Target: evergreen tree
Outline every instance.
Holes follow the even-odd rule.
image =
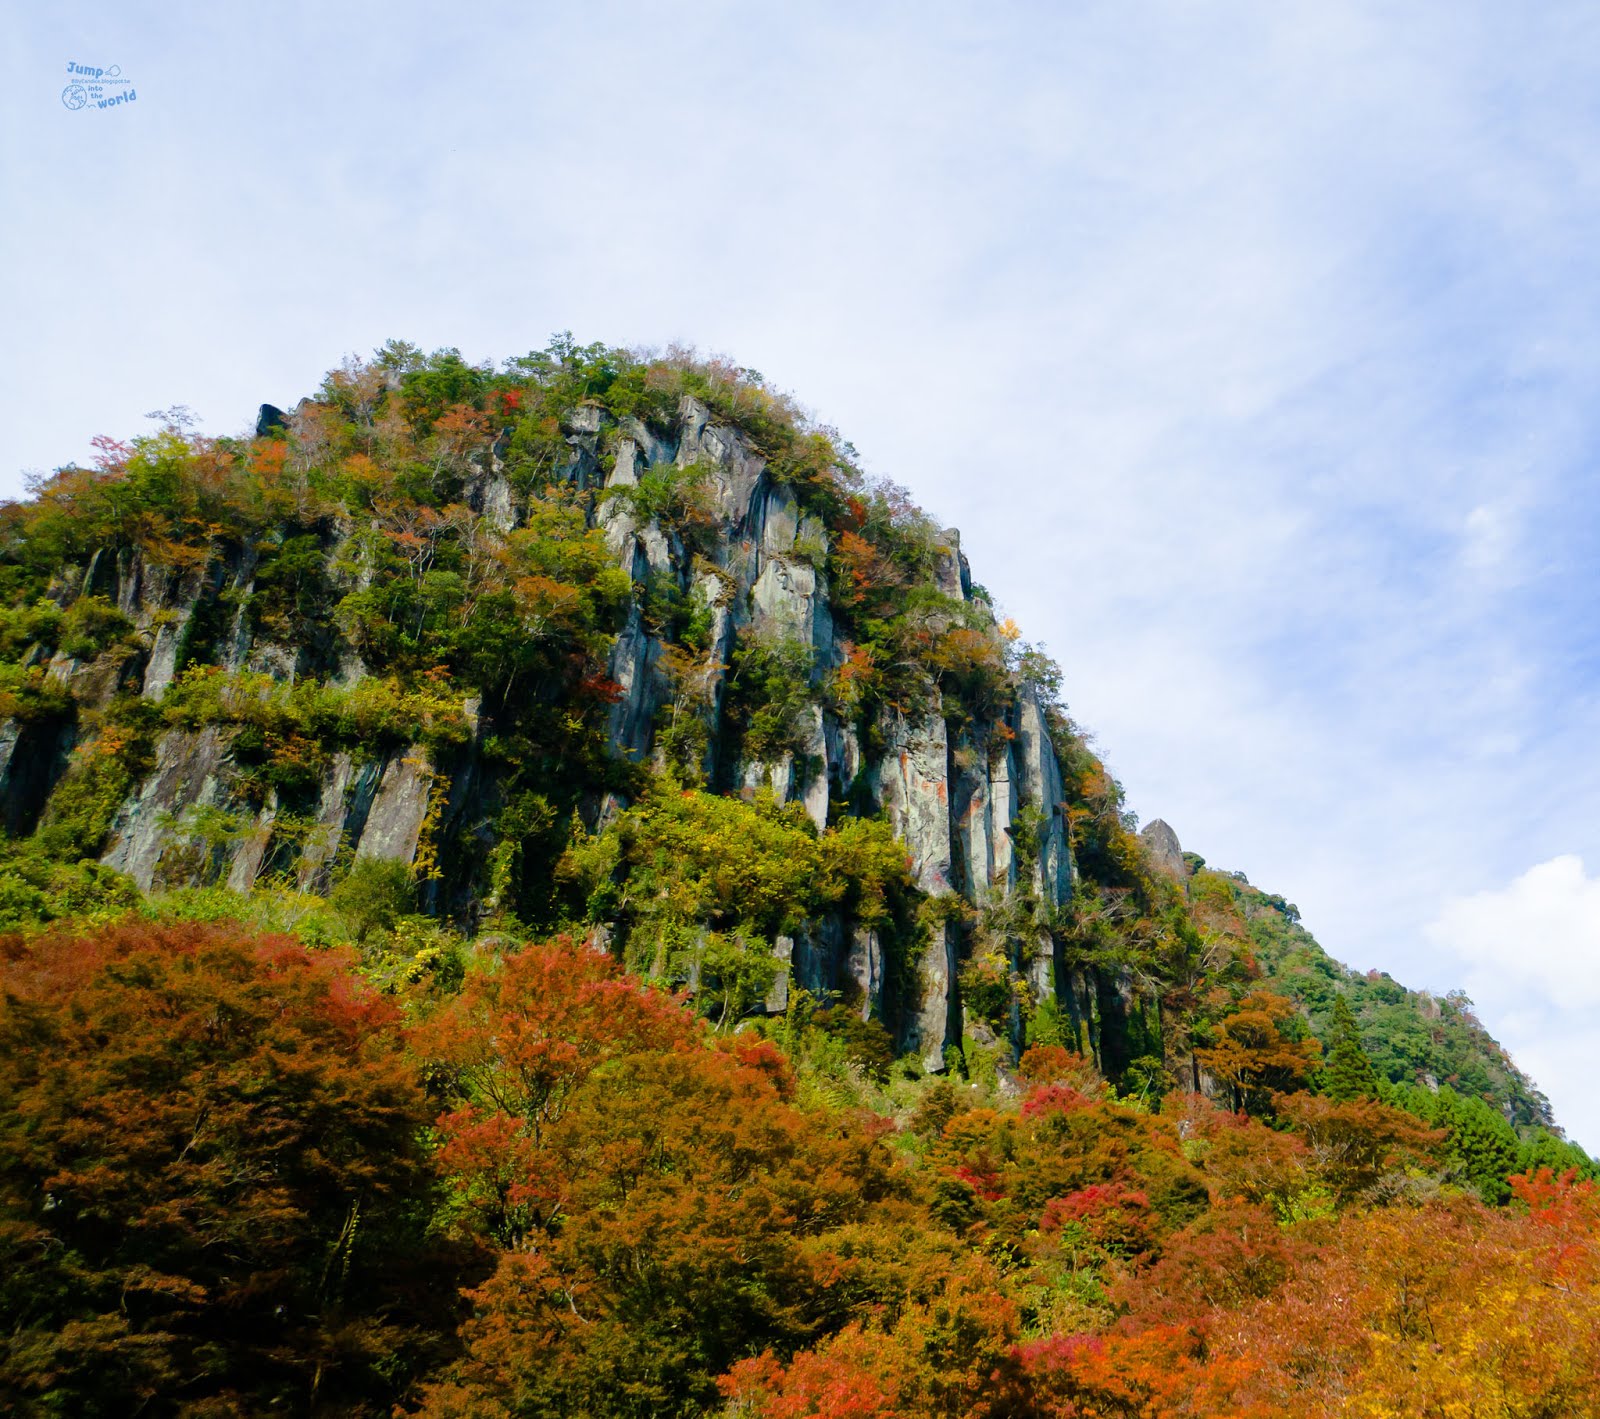
[[[1574,1168],[1580,1178],[1593,1180],[1600,1177],[1600,1165],[1578,1145],[1546,1129],[1538,1129],[1520,1145],[1517,1172],[1532,1173],[1543,1166],[1558,1176]]]
[[[1328,1049],[1327,1063],[1321,1075],[1321,1087],[1324,1095],[1338,1102],[1348,1102],[1364,1098],[1377,1098],[1379,1093],[1377,1076],[1371,1061],[1362,1045],[1355,1017],[1345,996],[1341,994],[1335,997],[1332,1020],[1332,1033]]]
[[[1505,1179],[1517,1170],[1521,1145],[1515,1131],[1505,1119],[1481,1099],[1461,1095],[1443,1085],[1438,1093],[1446,1111],[1445,1122],[1451,1129],[1450,1151],[1470,1183],[1490,1204],[1504,1204],[1510,1200],[1511,1191]]]

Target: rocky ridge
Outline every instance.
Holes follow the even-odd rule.
[[[193,440],[178,427],[106,449],[96,469],[64,468],[27,502],[0,506],[0,918],[44,922],[115,897],[196,889],[340,892],[362,862],[408,866],[413,905],[462,933],[583,931],[633,965],[692,991],[718,934],[783,969],[740,999],[737,1012],[784,1013],[799,991],[846,1006],[932,1070],[1016,1054],[1027,1040],[1066,1043],[1091,1053],[1105,1076],[1136,1091],[1208,1086],[1199,1058],[1223,1016],[1266,976],[1294,998],[1310,1031],[1326,1031],[1334,994],[1354,1000],[1386,1076],[1399,1085],[1457,1082],[1520,1128],[1548,1120],[1548,1106],[1459,1001],[1428,999],[1329,961],[1287,903],[1204,866],[1159,819],[1137,834],[1118,787],[1064,713],[1058,669],[997,619],[952,530],[937,528],[897,489],[863,479],[848,449],[746,370],[674,356],[655,360],[563,342],[497,369],[391,342],[370,362],[349,362],[290,413],[264,405],[252,439]],[[672,784],[702,801],[692,831],[710,830],[709,802],[748,801],[743,827],[804,823],[859,876],[812,893],[789,881],[782,909],[755,918],[700,897],[670,922],[639,912],[620,843]],[[891,916],[860,880],[885,824],[903,849]]]
[[[580,494],[625,489],[662,466],[706,470],[718,529],[709,549],[693,553],[656,519],[639,519],[622,497],[596,498],[590,513],[618,565],[637,586],[662,579],[713,609],[711,647],[705,662],[708,777],[748,796],[763,788],[803,807],[820,829],[845,801],[887,817],[907,849],[916,885],[931,897],[957,896],[975,910],[1002,903],[1025,887],[1052,913],[1068,903],[1075,882],[1060,764],[1043,708],[1030,690],[992,719],[950,731],[936,701],[922,716],[889,711],[873,727],[874,747],[827,702],[820,687],[841,662],[826,580],[830,530],[775,479],[738,430],[714,421],[704,404],[685,396],[669,437],[591,406],[571,411],[563,435],[570,452],[559,479]],[[470,737],[459,751],[443,753],[413,742],[367,756],[337,752],[319,788],[314,833],[291,845],[275,834],[276,802],[253,805],[240,796],[227,727],[171,728],[159,735],[149,769],[117,809],[101,860],[146,890],[216,880],[243,892],[292,850],[302,889],[325,889],[335,853],[412,862],[422,840],[485,835],[496,788],[480,751],[486,729],[469,703]],[[287,643],[258,633],[244,610],[254,587],[257,555],[245,546],[227,549],[187,575],[156,564],[138,548],[106,548],[60,573],[51,595],[64,607],[83,596],[101,596],[131,622],[139,648],[80,661],[59,648],[44,664],[47,678],[91,713],[120,692],[157,702],[170,685],[197,617],[235,607],[218,641],[217,666],[290,684],[312,675],[346,687],[360,681],[365,668],[352,648]],[[768,762],[731,758],[719,721],[730,659],[739,634],[804,646],[814,667],[803,749]],[[610,715],[610,742],[618,757],[647,762],[655,750],[658,717],[673,690],[661,667],[664,646],[635,603],[614,643],[609,670],[619,692]],[[68,767],[77,731],[70,725],[12,723],[0,730],[0,796],[13,832],[30,831]],[[845,921],[822,921],[776,946],[800,986],[821,994],[851,983],[871,1010],[881,976],[877,942]],[[957,973],[964,945],[952,916],[936,924],[922,957],[920,1002],[895,1030],[934,1069],[963,1035]],[[1062,962],[1047,930],[1012,947],[1033,989],[1093,1018],[1094,985]],[[502,535],[520,526],[524,502],[491,449],[467,479],[464,501]],[[932,581],[939,592],[984,614],[955,530],[944,532]],[[200,858],[175,851],[175,826],[207,813],[228,815],[235,827]],[[437,883],[435,905],[460,907],[482,896],[481,881]],[[353,527],[337,528],[327,558],[336,563]],[[607,795],[590,809],[591,826],[619,805]],[[1031,809],[1027,846],[1019,851],[1017,826]]]

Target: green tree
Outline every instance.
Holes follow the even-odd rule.
[[[1558,1176],[1570,1169],[1575,1170],[1580,1178],[1594,1180],[1600,1177],[1600,1165],[1576,1144],[1547,1129],[1538,1129],[1521,1144],[1517,1172],[1534,1174],[1539,1168],[1548,1168]]]
[[[1506,1180],[1518,1168],[1520,1141],[1509,1123],[1481,1099],[1456,1094],[1446,1086],[1440,1090],[1441,1097],[1448,1096],[1448,1125],[1452,1131],[1451,1150],[1469,1179],[1488,1203],[1503,1204],[1510,1200],[1510,1190]]]
[[[1508,1120],[1482,1099],[1458,1093],[1447,1084],[1434,1091],[1418,1086],[1401,1086],[1386,1092],[1385,1102],[1391,1102],[1434,1125],[1449,1130],[1448,1155],[1457,1169],[1486,1202],[1502,1205],[1512,1198],[1507,1177],[1518,1171],[1525,1148]]]
[[[1372,1063],[1362,1045],[1356,1021],[1345,994],[1335,996],[1332,1015],[1332,1035],[1328,1046],[1327,1061],[1321,1075],[1321,1091],[1327,1097],[1340,1103],[1378,1098],[1378,1080]]]
[[[363,941],[376,932],[392,930],[400,918],[414,908],[415,889],[409,864],[403,862],[369,857],[357,859],[345,876],[330,892],[330,902],[343,916],[357,940]]]

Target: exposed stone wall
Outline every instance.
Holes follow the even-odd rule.
[[[708,777],[745,793],[767,786],[781,799],[800,803],[820,829],[843,801],[884,814],[904,842],[917,884],[932,897],[958,896],[978,910],[1003,904],[1021,890],[1051,909],[1066,903],[1074,887],[1061,775],[1042,707],[1026,694],[1004,720],[950,729],[937,702],[921,719],[890,713],[865,736],[879,748],[865,754],[861,726],[839,717],[822,691],[842,660],[826,572],[829,534],[738,435],[686,397],[670,439],[629,418],[612,427],[595,407],[575,409],[567,422],[567,481],[596,495],[594,518],[613,556],[636,582],[663,577],[711,608],[711,642],[705,665]],[[339,852],[410,861],[417,853],[437,772],[444,772],[448,793],[439,833],[482,833],[494,787],[470,745],[455,763],[435,767],[417,747],[361,758],[336,753],[289,862],[277,841],[277,803],[247,806],[238,790],[228,730],[164,733],[155,746],[155,766],[118,811],[104,859],[146,888],[208,878],[246,889],[267,868],[285,868],[304,890],[326,890]],[[87,707],[106,703],[120,688],[158,700],[174,679],[186,630],[201,603],[229,590],[238,606],[216,630],[218,663],[288,681],[313,672],[347,685],[366,673],[358,655],[341,643],[315,663],[308,648],[259,639],[242,607],[253,585],[257,555],[248,549],[203,575],[178,576],[144,564],[134,551],[98,555],[79,573],[64,574],[60,600],[91,591],[113,601],[134,622],[142,652],[84,666],[59,656],[48,668]],[[800,724],[803,751],[772,763],[742,762],[722,723],[729,659],[740,635],[810,647],[815,695]],[[794,983],[815,991],[844,991],[866,1012],[882,1003],[886,966],[877,934],[830,919],[778,944]],[[672,694],[660,643],[635,609],[613,645],[609,673],[621,690],[609,724],[615,753],[641,762],[653,757],[658,713]],[[915,997],[895,1022],[902,1042],[935,1066],[963,1034],[957,977],[967,943],[955,912],[945,912],[923,949]],[[623,491],[661,466],[702,469],[717,532],[694,557],[671,531],[637,517]],[[467,483],[465,501],[503,532],[520,521],[519,498],[493,454]],[[204,861],[171,852],[187,815],[206,808],[234,818],[238,829],[208,846]],[[957,532],[943,532],[933,580],[943,594],[972,603],[972,582]],[[1071,994],[1045,939],[1016,943],[1014,954],[1038,993]],[[0,795],[15,780],[27,732],[0,725]],[[1038,851],[1019,861],[1015,830],[1025,809],[1036,815]],[[50,749],[63,761],[70,742]]]

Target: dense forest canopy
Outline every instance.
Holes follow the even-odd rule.
[[[1600,1175],[1458,994],[1437,998],[1331,961],[1286,902],[1146,831],[1065,705],[1062,673],[973,583],[958,541],[753,371],[680,352],[638,354],[562,339],[495,367],[393,341],[241,439],[199,437],[181,409],[0,508],[0,1096],[1,1395],[16,1413],[1018,1416],[1590,1413],[1600,1382]]]

